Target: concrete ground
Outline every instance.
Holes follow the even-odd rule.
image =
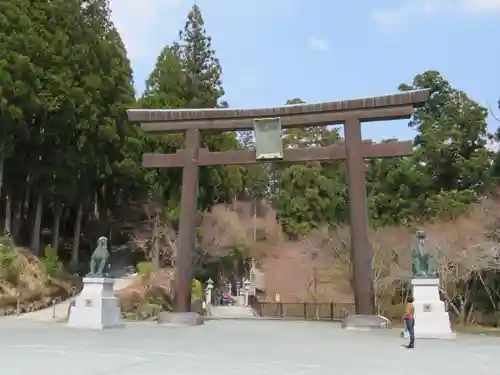
[[[344,375],[370,374],[375,375],[391,375],[401,373],[408,375],[424,374],[429,375],[477,375],[498,373],[500,362],[500,338],[460,335],[456,340],[444,341],[417,341],[417,348],[411,351],[400,346],[404,341],[398,337],[400,330],[363,332],[344,331],[335,323],[245,320],[241,321],[232,320],[208,321],[201,327],[165,327],[150,323],[130,323],[123,329],[104,331],[88,331],[71,329],[56,323],[43,323],[26,320],[0,319],[0,332],[1,374],[12,375],[40,374],[61,375],[212,375],[216,374],[233,375],[323,375],[327,374]]]

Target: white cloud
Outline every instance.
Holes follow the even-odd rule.
[[[376,10],[372,12],[371,17],[377,24],[379,26],[384,29],[388,30],[388,29],[392,30],[393,29],[401,26],[405,23],[408,9],[403,7],[404,8],[398,8],[391,10]]]
[[[319,38],[311,37],[308,43],[310,48],[313,50],[325,52],[329,50],[330,47],[328,41],[324,39]]]
[[[500,13],[500,0],[404,0],[400,0],[394,8],[373,10],[370,15],[372,19],[378,26],[387,31],[397,29],[418,18],[429,18],[437,15],[464,14],[468,14],[472,12],[478,14],[491,14],[495,12]]]
[[[496,141],[492,140],[488,140],[486,146],[487,149],[493,152],[499,152],[500,150],[500,144]]]
[[[500,0],[462,0],[461,5],[464,10],[468,10],[478,12],[500,12]]]
[[[150,57],[151,51],[160,48],[171,41],[175,37],[177,30],[176,26],[172,27],[173,20],[177,20],[181,6],[182,0],[110,0],[112,15],[112,19],[121,35],[131,59],[140,59]]]

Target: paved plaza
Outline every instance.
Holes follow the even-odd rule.
[[[360,332],[344,331],[335,323],[275,321],[237,321],[231,320],[209,321],[202,327],[171,327],[159,326],[153,323],[130,323],[123,329],[104,331],[86,331],[71,329],[57,323],[47,323],[1,318],[0,331],[1,374],[10,375],[46,374],[55,375],[217,375],[323,375],[327,374],[344,375],[370,374],[375,375],[391,375],[399,373],[435,375],[439,374],[470,375],[493,374],[498,373],[500,364],[500,339],[470,335],[462,336],[452,341],[418,341],[416,350],[408,350],[400,346],[404,341],[398,337],[398,331]]]

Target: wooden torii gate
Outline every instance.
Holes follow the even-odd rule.
[[[383,121],[409,118],[415,106],[424,104],[429,95],[428,90],[417,90],[386,96],[311,104],[303,104],[261,109],[135,109],[127,111],[129,121],[141,124],[144,131],[150,133],[185,133],[185,148],[173,154],[153,154],[147,153],[143,155],[143,166],[147,168],[183,168],[180,215],[174,298],[174,312],[189,312],[191,307],[190,297],[192,270],[192,253],[195,245],[197,209],[197,194],[199,167],[211,165],[247,164],[270,161],[258,159],[255,151],[242,150],[215,152],[200,147],[202,131],[241,131],[253,129],[255,119],[279,118],[282,128],[291,128],[343,124],[345,141],[328,147],[318,147],[303,149],[285,149],[277,162],[295,163],[346,159],[348,178],[348,187],[353,273],[353,286],[357,314],[370,315],[375,314],[372,272],[372,250],[369,243],[364,159],[405,156],[412,153],[412,141],[377,143],[362,141],[361,122]]]

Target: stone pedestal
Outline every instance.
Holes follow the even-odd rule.
[[[415,338],[422,338],[447,339],[452,339],[457,336],[452,332],[449,315],[445,308],[444,302],[440,300],[439,291],[439,279],[421,278],[423,279],[413,279],[411,282],[413,289],[415,316]],[[408,336],[407,331],[404,336]]]
[[[68,322],[68,326],[75,328],[92,329],[102,330],[103,329],[124,327],[122,320],[119,300],[114,294],[114,279],[109,278],[89,277],[83,279],[84,286],[81,293],[74,300],[71,307]]]
[[[387,329],[391,329],[392,327],[390,320],[385,317],[378,315],[360,315],[352,314],[344,318],[342,322],[342,328],[349,330],[366,330]]]

